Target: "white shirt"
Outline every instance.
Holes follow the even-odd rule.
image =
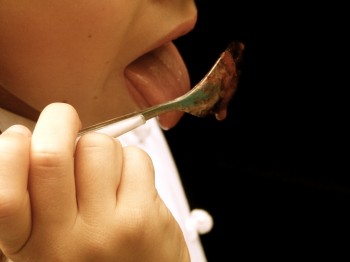
[[[196,262],[207,262],[200,239],[199,234],[209,232],[213,226],[213,222],[211,216],[203,210],[193,210],[191,213],[189,206],[180,178],[177,168],[165,137],[156,120],[152,119],[145,124],[119,137],[118,137],[123,145],[134,145],[139,147],[146,151],[152,159],[155,170],[155,183],[159,194],[179,224],[184,234],[190,253],[191,261]],[[27,126],[32,129],[33,123],[21,117],[0,108],[0,130],[4,131],[9,125],[13,124],[14,119],[19,123]],[[12,124],[6,119],[11,118]]]

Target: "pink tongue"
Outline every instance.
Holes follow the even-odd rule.
[[[187,92],[190,88],[190,81],[187,69],[175,45],[171,42],[141,57],[128,66],[125,72],[126,77],[128,81],[128,86],[130,91],[139,107],[143,108],[159,104],[171,100],[180,96]],[[184,113],[176,111],[163,114],[159,117],[160,124],[164,129],[168,129],[174,126],[180,119],[183,114]]]

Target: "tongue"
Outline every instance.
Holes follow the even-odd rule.
[[[140,108],[144,108],[166,102],[182,95],[190,89],[190,81],[187,69],[175,45],[171,42],[141,57],[128,66],[125,73],[129,89],[136,102]],[[168,129],[174,126],[179,121],[183,114],[182,112],[177,112],[173,112],[165,113],[159,116],[159,122],[163,129]]]

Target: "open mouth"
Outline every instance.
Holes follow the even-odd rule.
[[[173,42],[168,42],[160,47],[144,55],[133,62],[126,68],[125,73],[129,90],[138,105],[141,109],[168,101],[180,96],[187,92],[190,88],[190,78],[185,64]],[[174,126],[179,120],[183,114],[182,112],[170,112],[159,116],[158,120],[163,129],[168,129]]]

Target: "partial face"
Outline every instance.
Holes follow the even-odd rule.
[[[15,95],[39,110],[52,101],[65,101],[76,107],[85,125],[134,110],[137,107],[143,107],[163,102],[178,96],[189,89],[189,81],[186,69],[171,41],[192,29],[196,20],[196,8],[193,0],[45,0],[0,0],[0,84]],[[178,120],[179,114],[172,114],[170,120],[163,119],[162,124],[166,127],[170,127]],[[156,48],[155,52],[144,55]]]

